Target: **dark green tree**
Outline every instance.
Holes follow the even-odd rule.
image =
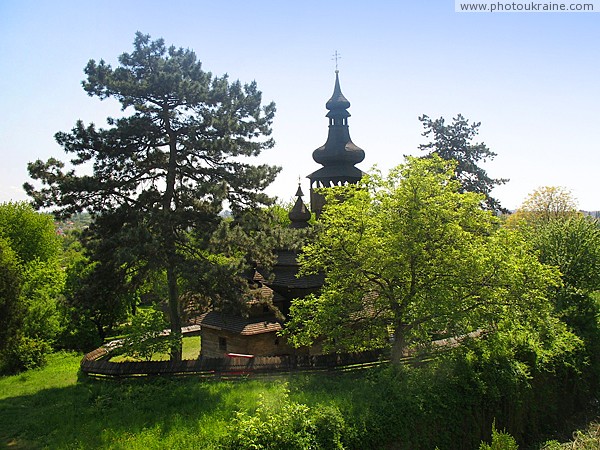
[[[101,344],[113,327],[126,319],[131,306],[131,287],[126,285],[123,270],[118,270],[109,264],[91,261],[86,258],[82,258],[73,263],[67,270],[64,305],[65,311],[68,321],[62,340],[64,346],[80,350],[88,351]]]
[[[21,329],[24,313],[24,309],[19,301],[21,286],[21,273],[16,253],[12,249],[8,240],[0,237],[0,355],[6,348],[9,342],[9,338],[13,337]]]
[[[273,103],[262,106],[262,98],[255,82],[242,85],[239,81],[229,82],[227,75],[216,77],[203,70],[193,50],[167,47],[161,38],[153,42],[149,36],[137,32],[134,42],[134,52],[120,55],[118,68],[113,68],[104,61],[90,60],[85,69],[87,77],[82,86],[88,94],[102,99],[113,98],[120,102],[124,111],[132,114],[118,119],[108,118],[108,128],[97,128],[79,121],[69,133],[56,133],[56,141],[72,156],[71,165],[92,167],[92,174],[79,174],[56,159],[31,163],[29,169],[31,177],[42,182],[41,189],[26,183],[25,188],[38,207],[53,207],[56,214],[64,216],[86,210],[97,220],[102,216],[103,222],[89,229],[104,241],[104,254],[112,266],[136,271],[124,279],[141,278],[152,271],[166,271],[171,328],[175,334],[181,330],[180,279],[190,274],[189,266],[194,265],[198,278],[223,262],[207,250],[207,240],[222,219],[219,215],[226,201],[234,214],[255,206],[270,204],[271,199],[262,192],[280,170],[275,166],[250,164],[247,159],[274,145],[270,137],[275,108]],[[227,285],[227,278],[211,279],[212,286]],[[180,349],[173,348],[173,358],[180,358]]]
[[[498,178],[499,179],[490,178],[487,173],[479,164],[488,160],[492,160],[497,154],[490,150],[483,142],[477,143],[472,142],[479,132],[480,122],[471,123],[459,113],[453,120],[452,124],[447,125],[443,117],[434,120],[425,115],[418,117],[425,129],[422,135],[431,139],[430,143],[419,145],[419,149],[428,152],[427,157],[435,153],[444,159],[457,161],[456,177],[461,183],[461,192],[473,192],[485,195],[484,206],[488,209],[494,211],[509,212],[501,206],[499,201],[490,195],[493,188],[509,181],[508,179]]]

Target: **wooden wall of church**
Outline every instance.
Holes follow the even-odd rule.
[[[201,355],[207,357],[222,357],[228,353],[236,353],[253,355],[257,356],[294,354],[299,352],[289,346],[284,338],[277,336],[275,332],[265,333],[249,336],[245,336],[221,330],[216,330],[203,327],[201,333]]]

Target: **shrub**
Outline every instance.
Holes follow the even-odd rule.
[[[262,396],[256,411],[253,415],[243,411],[238,411],[232,424],[228,427],[227,434],[223,441],[223,448],[234,450],[255,449],[272,449],[301,450],[308,449],[339,450],[345,448],[342,441],[342,437],[346,431],[346,425],[342,414],[336,407],[323,405],[312,407],[289,400],[289,391],[284,390],[283,394],[274,404],[270,404]]]
[[[43,366],[46,362],[46,358],[51,350],[51,346],[45,341],[31,338],[27,336],[20,335],[13,338],[9,341],[7,346],[0,356],[0,373],[10,374]]]
[[[133,318],[123,345],[123,353],[126,355],[144,359],[149,361],[155,353],[168,353],[173,345],[173,341],[177,336],[168,335],[163,331],[169,326],[162,312],[155,309],[140,309]]]
[[[508,433],[501,431],[496,430],[495,423],[492,423],[492,440],[491,444],[489,444],[482,442],[478,450],[518,450],[518,446],[514,438]]]

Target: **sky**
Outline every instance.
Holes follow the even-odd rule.
[[[374,165],[385,171],[404,161],[404,155],[421,155],[418,145],[427,143],[419,116],[443,117],[449,122],[458,114],[481,124],[476,142],[484,142],[497,156],[483,165],[491,177],[511,179],[507,184],[496,188],[492,194],[507,208],[516,209],[529,193],[542,186],[560,186],[570,190],[583,210],[600,210],[597,174],[600,161],[600,13],[457,13],[453,0],[305,0],[301,1],[265,0],[105,0],[94,2],[55,0],[0,0],[0,202],[28,200],[21,186],[28,181],[27,162],[54,157],[66,161],[70,158],[54,140],[55,132],[70,130],[78,119],[106,127],[106,117],[121,115],[118,104],[89,96],[82,90],[83,70],[89,59],[104,60],[116,66],[119,54],[132,51],[135,31],[164,38],[167,45],[194,49],[205,70],[245,82],[256,81],[266,103],[274,100],[278,108],[273,125],[274,148],[264,152],[256,161],[282,166],[282,172],[266,192],[288,202],[293,197],[300,176],[305,194],[309,192],[306,176],[321,167],[312,160],[312,151],[325,143],[327,136],[326,102],[333,92],[335,77],[334,51],[342,55],[338,62],[342,92],[351,103],[349,125],[353,142],[365,150],[366,159],[357,166],[366,172]]]

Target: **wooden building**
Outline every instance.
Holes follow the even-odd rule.
[[[309,348],[296,349],[289,346],[286,340],[278,334],[289,311],[291,303],[295,298],[302,298],[312,293],[317,293],[323,284],[324,278],[323,274],[298,277],[299,266],[296,251],[283,249],[277,252],[277,260],[270,274],[264,278],[259,274],[254,280],[263,296],[272,296],[272,302],[281,314],[277,315],[258,301],[251,305],[248,317],[235,316],[218,311],[211,311],[202,315],[199,321],[201,328],[201,355],[208,357],[221,357],[227,355],[265,356],[269,355],[322,354],[321,346],[317,344]],[[314,189],[358,182],[364,173],[354,165],[364,160],[365,152],[350,140],[348,121],[350,103],[341,92],[338,70],[336,76],[333,95],[326,103],[326,107],[329,111],[326,116],[329,120],[328,138],[325,144],[314,151],[312,157],[322,167],[308,176],[310,180],[310,195],[311,209],[319,218],[324,205],[324,198]],[[291,221],[291,228],[308,228],[311,214],[302,199],[303,193],[299,185],[296,195],[296,201],[288,216]]]

